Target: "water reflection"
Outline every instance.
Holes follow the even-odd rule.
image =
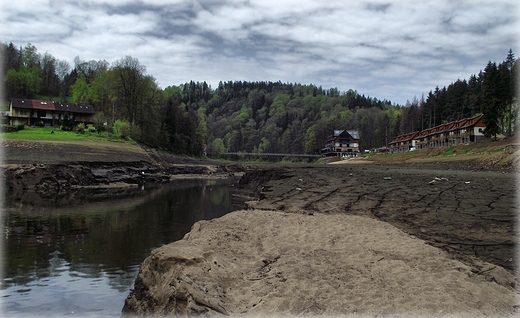
[[[8,208],[4,220],[5,225],[3,266],[5,277],[0,284],[5,314],[18,315],[23,313],[54,316],[72,313],[105,316],[119,316],[124,300],[132,286],[140,264],[152,249],[182,238],[196,221],[218,217],[232,210],[231,199],[232,185],[207,181],[192,181],[150,190],[142,191],[141,195],[125,199],[113,200],[72,207],[42,207]]]

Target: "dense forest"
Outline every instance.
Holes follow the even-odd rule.
[[[105,129],[104,123],[111,127],[118,122],[118,131],[144,144],[179,154],[201,155],[205,143],[209,152],[227,152],[317,153],[323,145],[325,139],[335,129],[358,130],[361,138],[360,149],[369,149],[387,145],[395,136],[432,127],[451,121],[482,113],[487,126],[486,133],[489,137],[501,134],[512,136],[518,128],[518,104],[515,92],[518,63],[512,51],[508,52],[504,61],[498,63],[490,61],[479,73],[463,80],[459,79],[444,88],[437,87],[419,99],[415,97],[404,105],[363,95],[354,90],[343,92],[335,88],[325,89],[320,86],[294,83],[229,81],[220,83],[214,89],[205,82],[191,82],[162,89],[137,58],[126,56],[114,62],[74,59],[72,64],[55,58],[49,53],[40,54],[32,44],[17,47],[11,43],[1,43],[6,97],[34,98],[90,104],[96,108],[94,124],[98,131]]]

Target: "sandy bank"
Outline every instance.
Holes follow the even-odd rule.
[[[445,252],[403,232],[390,224],[362,216],[314,213],[310,215],[268,211],[251,210],[235,212],[218,219],[196,223],[185,239],[156,249],[144,262],[136,282],[135,290],[127,298],[123,314],[160,314],[205,312],[210,316],[223,314],[255,316],[268,314],[299,315],[411,315],[472,317],[485,316],[512,316],[517,304],[513,288],[507,286],[514,278],[501,267],[486,263],[480,273],[455,259]],[[490,277],[500,280],[500,285]]]

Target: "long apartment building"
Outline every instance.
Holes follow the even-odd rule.
[[[389,144],[390,151],[391,153],[408,151],[412,149],[418,149],[444,147],[462,144],[467,144],[478,141],[485,138],[484,133],[485,125],[483,122],[483,115],[476,116],[455,121],[444,124],[424,130],[406,134],[395,137]]]
[[[21,124],[28,125],[34,125],[38,122],[40,122],[45,126],[55,126],[60,124],[67,115],[69,119],[73,119],[75,123],[92,123],[95,112],[93,107],[94,106],[74,103],[63,103],[59,102],[30,99],[13,98],[11,101],[9,111],[7,115],[10,124],[13,125]]]

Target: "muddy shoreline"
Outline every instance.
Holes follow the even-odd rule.
[[[179,165],[166,167],[143,161],[141,162],[83,162],[51,164],[7,164],[2,166],[4,185],[5,206],[31,206],[36,205],[41,207],[50,206],[73,206],[89,202],[117,198],[121,198],[137,194],[144,187],[155,187],[178,180],[189,179],[227,179],[238,180],[245,170],[241,165]]]
[[[57,204],[71,205],[82,204],[92,193],[99,199],[130,195],[139,188],[188,178],[211,178],[240,180],[234,197],[238,206],[247,201],[248,208],[296,213],[311,213],[316,212],[366,216],[388,222],[406,232],[463,258],[473,256],[511,270],[516,270],[515,253],[516,240],[515,221],[518,205],[515,199],[518,192],[517,172],[499,165],[491,172],[486,161],[439,161],[383,164],[379,162],[357,160],[356,164],[243,166],[239,164],[215,164],[194,160],[169,157],[154,150],[137,147],[86,148],[92,161],[73,161],[85,156],[61,155],[61,161],[50,163],[56,155],[56,148],[70,153],[77,148],[77,144],[34,142],[3,142],[6,161],[2,166],[6,206],[37,202],[41,206]],[[107,161],[107,154],[112,158],[126,159],[123,161]]]
[[[123,316],[174,315],[202,314],[206,316],[237,315],[400,315],[476,317],[481,316],[515,316],[520,306],[516,299],[518,293],[515,225],[517,206],[515,198],[518,186],[516,173],[468,170],[453,170],[440,164],[403,164],[383,165],[373,164],[266,167],[247,172],[240,180],[238,195],[250,199],[245,202],[246,210],[234,212],[216,220],[197,222],[184,239],[157,249],[144,261],[132,291],[125,301]]]
[[[388,247],[367,245],[358,257],[369,257],[368,263],[359,263],[349,255],[341,255],[341,263],[331,263],[329,272],[348,263],[355,279],[348,284],[357,290],[367,283],[369,269],[378,264],[380,274],[395,270],[395,259],[404,272],[423,267],[433,270],[415,273],[419,282],[422,274],[435,283],[436,264],[444,264],[443,270],[471,283],[462,308],[453,303],[452,314],[478,305],[487,310],[473,312],[469,316],[477,315],[513,313],[520,307],[510,296],[517,293],[516,233],[518,180],[515,165],[494,165],[487,161],[438,161],[381,163],[377,161],[358,161],[354,164],[244,166],[237,164],[221,164],[169,157],[154,150],[136,147],[104,148],[91,145],[87,161],[84,152],[74,152],[78,145],[62,143],[14,142],[4,149],[6,158],[2,168],[6,205],[71,205],[82,204],[93,197],[101,199],[132,195],[142,186],[156,185],[186,178],[240,178],[234,197],[237,205],[246,209],[222,220],[197,223],[187,237],[194,241],[184,248],[185,240],[172,243],[172,254],[155,251],[143,266],[123,311],[127,315],[161,313],[246,314],[284,304],[273,302],[280,297],[295,310],[285,313],[334,314],[343,306],[342,300],[348,291],[336,288],[338,303],[293,297],[290,285],[308,294],[312,284],[327,284],[338,277],[324,277],[317,283],[311,271],[292,285],[285,284],[289,276],[281,275],[293,269],[323,264],[323,260],[338,256],[335,243],[344,240],[342,249],[347,249],[382,235],[388,235]],[[218,270],[221,261],[231,268],[262,275],[252,280],[259,291],[268,286],[285,289],[258,297],[254,300],[243,299],[234,305],[230,304],[245,295],[217,284],[223,279]],[[216,284],[219,300],[208,299],[203,285],[153,286],[152,276],[164,281],[174,278],[165,275],[173,272],[182,282],[201,270],[211,270],[200,278],[204,284]],[[346,313],[384,314],[389,313],[407,313],[418,304],[411,303],[401,310],[391,309],[386,298],[375,304],[361,303]],[[501,288],[499,294],[507,298],[505,311],[494,312],[499,300],[471,299],[475,293],[490,293],[480,288]],[[319,246],[311,245],[300,262],[292,249],[299,249],[302,241],[289,243],[293,237],[283,231],[302,232],[300,240],[314,239]],[[420,254],[408,255],[410,251],[402,246],[414,246],[412,238],[429,245],[424,265]],[[267,243],[266,233],[289,235],[286,246],[278,246],[279,241]],[[354,223],[365,229],[365,233],[341,232]],[[422,314],[438,315],[443,309],[423,308]],[[264,243],[249,247],[241,245],[246,238]],[[381,284],[398,284],[391,277],[380,276]],[[239,284],[241,280],[233,279],[233,289],[247,288],[249,283]],[[330,235],[329,227],[339,225],[330,241],[320,241]],[[348,294],[353,297],[375,297],[366,289],[363,294]],[[443,292],[457,294],[457,290],[442,286],[436,288],[449,288]],[[410,294],[410,288],[401,290],[403,297]],[[219,249],[209,244],[210,240],[218,241]],[[438,283],[451,284],[439,275]],[[381,292],[390,293],[394,290],[381,287]],[[225,310],[219,303],[230,300]],[[191,258],[192,249],[202,252]],[[238,275],[233,271],[226,274],[227,278]],[[279,227],[282,222],[288,222],[285,229]],[[159,294],[171,300],[157,299]],[[432,296],[442,297],[441,293]]]
[[[259,199],[247,202],[248,208],[293,213],[316,213],[355,215],[365,216],[387,222],[410,234],[451,253],[461,260],[470,262],[475,258],[501,266],[513,272],[517,269],[515,254],[517,242],[515,224],[518,208],[516,197],[518,191],[517,174],[485,171],[440,169],[440,165],[417,165],[395,164],[389,165],[314,166],[294,168],[283,168],[247,173],[241,181],[243,189],[247,189]]]

